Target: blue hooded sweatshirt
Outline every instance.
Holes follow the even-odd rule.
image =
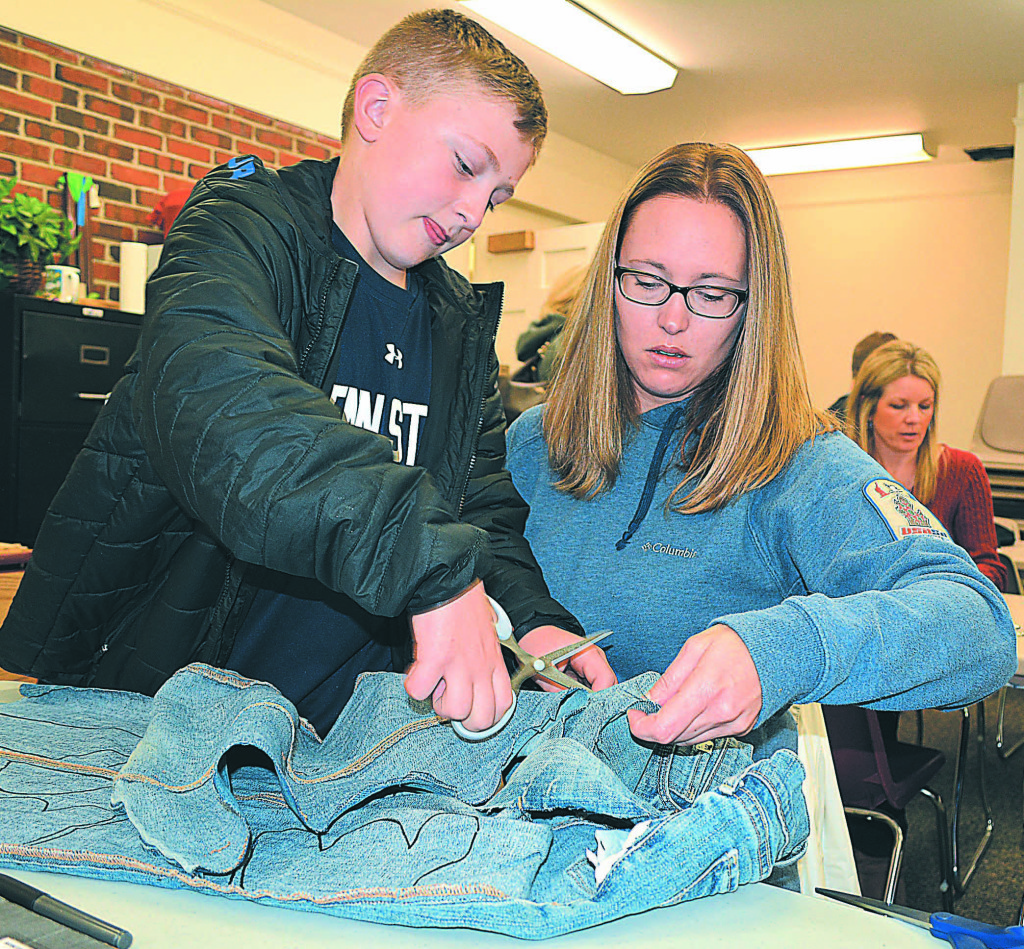
[[[553,596],[578,617],[588,632],[614,630],[603,646],[619,679],[665,670],[688,637],[720,622],[734,629],[748,647],[760,677],[764,704],[750,739],[757,758],[782,747],[795,748],[795,728],[786,710],[793,703],[855,704],[891,710],[960,706],[977,701],[1006,683],[1016,668],[1015,631],[1004,599],[962,548],[954,544],[936,517],[845,436],[832,432],[805,443],[775,479],[713,512],[685,515],[666,509],[667,497],[684,476],[676,464],[685,427],[685,401],[644,412],[636,433],[627,441],[615,486],[586,501],[556,490],[542,431],[542,405],[523,414],[509,430],[508,465],[516,487],[531,509],[525,532]]]

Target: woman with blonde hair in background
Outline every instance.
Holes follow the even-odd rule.
[[[991,487],[981,461],[971,453],[939,443],[936,428],[941,380],[940,370],[930,353],[904,340],[895,340],[876,349],[862,364],[847,402],[846,433],[862,448],[879,461],[886,471],[935,514],[955,541],[969,553],[981,572],[1002,590],[1006,581],[1006,567],[998,558]]]

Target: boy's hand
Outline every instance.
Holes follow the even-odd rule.
[[[723,624],[717,624],[687,640],[677,656],[649,692],[649,697],[662,707],[657,713],[649,714],[634,709],[627,712],[631,732],[636,738],[663,744],[693,744],[719,737],[745,734],[754,726],[762,706],[762,692],[759,676],[748,649],[737,633]]]
[[[566,665],[586,684],[596,691],[617,684],[617,677],[611,668],[603,651],[595,644],[557,665],[564,672]],[[571,643],[579,642],[583,638],[551,625],[534,628],[518,640],[521,647],[533,656],[541,656]],[[544,691],[559,691],[564,688],[538,675],[534,677],[534,682]]]
[[[482,582],[478,580],[456,598],[410,619],[414,644],[414,660],[405,678],[405,689],[416,700],[431,698],[434,711],[442,717],[462,722],[469,731],[483,731],[496,723],[512,705],[511,686],[495,630],[495,619]]]

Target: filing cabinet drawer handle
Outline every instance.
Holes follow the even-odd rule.
[[[86,344],[80,345],[80,363],[87,365],[108,366],[110,363],[110,351],[109,347]]]
[[[79,392],[75,394],[77,399],[87,401],[99,401],[106,402],[112,393],[101,393]]]

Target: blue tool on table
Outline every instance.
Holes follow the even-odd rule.
[[[871,912],[891,917],[929,930],[932,936],[948,941],[957,949],[1011,949],[1024,946],[1024,926],[1001,927],[973,920],[942,911],[931,913],[888,904],[878,900],[823,888],[816,888],[817,893]]]
[[[518,693],[527,679],[539,675],[551,682],[569,688],[580,688],[590,691],[585,684],[558,669],[556,664],[568,659],[611,634],[611,630],[601,631],[538,657],[526,652],[515,639],[511,622],[502,607],[492,598],[488,597],[496,618],[495,622],[496,632],[500,645],[508,649],[516,658],[519,668],[511,675],[512,704],[500,720],[489,728],[481,731],[471,731],[458,721],[452,721],[453,728],[461,738],[471,741],[482,740],[500,732],[510,720],[516,708]]]

